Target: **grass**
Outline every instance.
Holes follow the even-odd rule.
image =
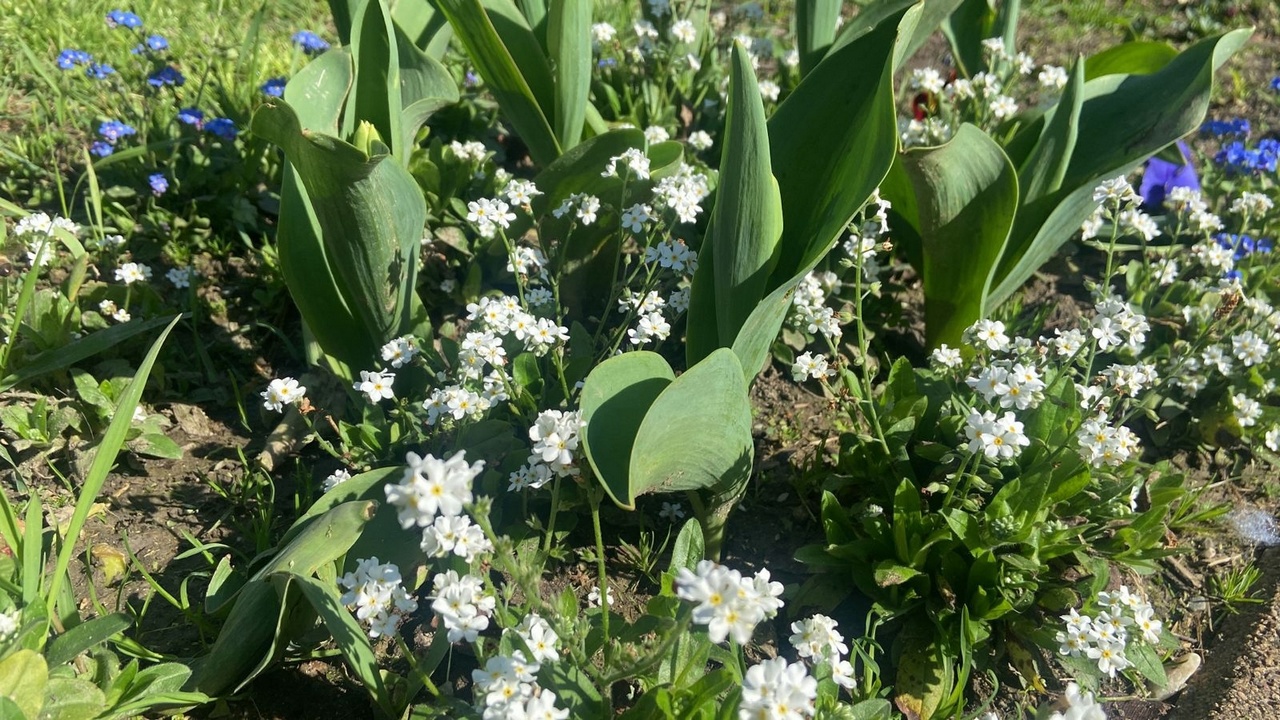
[[[174,114],[179,107],[198,106],[211,116],[225,115],[243,126],[266,78],[290,74],[305,62],[289,38],[298,29],[313,29],[332,39],[327,6],[321,2],[241,0],[185,0],[179,4],[152,0],[123,5],[113,0],[49,4],[32,0],[4,0],[0,2],[0,44],[9,49],[0,60],[0,168],[0,194],[24,206],[60,207],[62,196],[57,187],[56,175],[73,176],[99,122],[115,118],[136,126],[140,135],[132,145],[146,146],[150,137],[162,143],[173,137]],[[143,37],[152,34],[165,35],[170,45],[168,60],[186,76],[185,86],[155,91],[144,80],[154,67],[146,57],[130,53]],[[103,81],[86,78],[83,68],[60,70],[55,61],[63,48],[78,48],[115,67],[116,73]],[[107,26],[105,13],[119,7],[136,12],[145,22],[140,32]]]

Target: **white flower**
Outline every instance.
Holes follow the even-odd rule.
[[[1097,237],[1104,223],[1106,216],[1105,208],[1101,205],[1094,208],[1094,212],[1082,223],[1080,230],[1082,240],[1088,240]]]
[[[933,363],[942,367],[950,369],[954,369],[958,367],[962,364],[962,357],[959,349],[950,347],[945,344],[943,344],[931,352],[930,358]]]
[[[999,120],[1003,120],[1011,117],[1017,113],[1019,109],[1017,102],[1011,97],[1004,95],[999,95],[990,101],[988,107],[995,119]]]
[[[621,161],[626,165],[634,176],[640,179],[650,179],[650,161],[641,150],[634,148],[629,148],[620,155],[612,157],[606,165],[605,170],[601,173],[601,177],[620,177],[616,165]]]
[[[742,644],[748,643],[757,624],[767,618],[774,617],[783,604],[778,598],[783,590],[782,584],[771,581],[768,570],[761,570],[752,578],[744,578],[737,570],[731,570],[711,561],[699,561],[694,572],[682,567],[676,579],[676,593],[683,600],[696,603],[692,617],[693,623],[707,626],[710,639],[717,644],[732,636],[735,642]]]
[[[1262,408],[1261,403],[1257,400],[1250,398],[1243,393],[1237,393],[1232,396],[1231,402],[1234,409],[1234,414],[1237,421],[1241,427],[1249,427],[1255,425],[1262,414]]]
[[[488,152],[486,147],[482,143],[475,141],[460,142],[456,141],[451,141],[450,146],[453,153],[461,160],[465,162],[482,162],[485,158]]]
[[[809,675],[803,662],[788,664],[785,658],[779,657],[770,660],[766,660],[748,669],[743,679],[741,700],[738,712],[739,720],[752,720],[760,718],[775,718],[779,720],[788,720],[811,717],[814,712],[814,705],[817,695],[817,681]]]
[[[1239,198],[1235,199],[1231,206],[1231,211],[1236,213],[1254,217],[1264,215],[1274,207],[1272,200],[1264,194],[1244,190]]]
[[[429,454],[423,457],[411,452],[406,454],[407,466],[400,482],[383,486],[388,502],[398,508],[398,520],[405,530],[413,526],[424,527],[432,524],[436,515],[456,516],[462,513],[463,507],[473,500],[471,484],[484,468],[483,460],[470,465],[465,461],[465,451],[460,451],[447,460],[440,460]]]
[[[593,587],[588,595],[588,603],[590,607],[601,607],[601,598],[599,586]],[[615,602],[612,586],[607,590],[607,599],[609,606],[613,606]]]
[[[353,385],[354,389],[364,394],[370,403],[377,403],[384,399],[391,399],[395,397],[392,386],[395,377],[394,373],[387,371],[362,371],[360,380]]]
[[[966,436],[969,440],[968,448],[971,453],[981,453],[990,459],[1008,459],[1020,454],[1021,448],[1031,443],[1024,432],[1022,423],[1018,421],[1012,412],[1007,412],[999,419],[990,411],[979,413],[973,410],[966,419]]]
[[[1123,670],[1131,665],[1125,655],[1123,641],[1104,641],[1086,650],[1086,656],[1097,661],[1099,671],[1113,678],[1118,670]]]
[[[450,643],[461,641],[474,642],[480,633],[488,628],[490,617],[496,604],[495,598],[485,592],[483,579],[473,575],[458,576],[455,571],[449,570],[435,576],[433,580],[434,599],[431,607],[447,629],[447,638]],[[523,675],[526,671],[522,656],[517,653],[521,662],[515,672]],[[529,675],[538,671],[535,665]]]
[[[993,351],[1006,351],[1009,347],[1010,341],[1005,332],[1004,322],[981,319],[968,330],[978,342],[985,344],[987,348]]]
[[[941,94],[945,86],[945,81],[937,69],[930,67],[925,68],[918,68],[913,70],[910,82],[911,89],[927,92],[933,94]]]
[[[554,663],[561,658],[557,647],[559,640],[558,636],[548,622],[535,613],[530,612],[523,618],[521,622],[513,631],[520,637],[531,652],[534,661],[540,663]]]
[[[668,132],[660,126],[648,126],[643,132],[646,143],[651,144],[657,144],[669,140],[670,136]]]
[[[591,32],[594,44],[603,44],[611,42],[615,37],[617,31],[612,25],[606,22],[595,23],[591,27]]]
[[[573,196],[577,198],[577,209],[576,216],[585,225],[590,225],[595,222],[600,206],[600,201],[596,196],[584,195],[582,196]]]
[[[325,478],[322,484],[322,491],[327,492],[350,479],[351,475],[349,471],[343,468],[339,468]]]
[[[710,149],[713,144],[713,140],[708,132],[700,130],[690,133],[687,141],[690,146],[699,151],[704,151]]]
[[[1140,204],[1141,198],[1126,178],[1122,176],[1101,182],[1095,189],[1092,197],[1094,201],[1105,204],[1114,209],[1118,209],[1123,206]]]
[[[1054,712],[1048,720],[1106,720],[1106,716],[1100,705],[1095,702],[1092,693],[1083,692],[1075,682],[1070,682],[1066,690],[1065,697],[1068,704],[1065,714],[1061,712]]]
[[[387,343],[381,349],[381,356],[384,362],[390,362],[392,367],[398,369],[413,361],[420,351],[413,341],[412,336],[402,336]]]
[[[659,517],[674,523],[684,518],[686,514],[680,503],[664,501],[661,509],[659,513]]]
[[[844,639],[838,628],[836,621],[825,615],[817,614],[802,621],[793,622],[790,627],[793,634],[788,638],[800,658],[810,659],[813,663],[824,662],[833,665],[849,652],[848,646],[844,643]]]
[[[530,465],[543,464],[558,476],[565,477],[579,473],[574,460],[580,444],[580,436],[583,426],[579,412],[548,410],[540,413],[534,424],[528,431],[529,438],[533,443],[532,451],[528,459]]]
[[[1273,452],[1280,452],[1280,426],[1274,426],[1264,434],[1264,443],[1267,448]]]
[[[1120,226],[1127,231],[1139,236],[1148,242],[1159,236],[1161,232],[1153,219],[1148,215],[1140,210],[1134,209],[1124,209],[1119,214],[1117,220]]]
[[[1246,331],[1231,338],[1233,354],[1248,368],[1265,361],[1269,352],[1269,345],[1252,331]]]
[[[797,357],[792,367],[793,379],[797,382],[803,382],[810,379],[824,379],[833,375],[835,371],[829,368],[827,358],[822,354],[816,355],[806,352]]]
[[[696,26],[690,21],[686,19],[675,21],[671,26],[670,31],[671,36],[678,42],[688,44],[695,43],[697,36]]]
[[[116,280],[128,285],[138,282],[146,282],[150,280],[152,276],[152,269],[147,265],[131,262],[124,264],[115,270],[115,276]]]
[[[797,49],[793,48],[786,51],[783,55],[782,62],[785,67],[792,68],[798,68],[800,61],[799,53]]]
[[[282,412],[285,405],[294,404],[305,396],[306,388],[298,384],[296,380],[290,377],[273,379],[261,394],[266,409],[278,412]]]
[[[772,102],[776,102],[779,97],[781,89],[777,83],[767,80],[763,80],[758,83],[759,91],[763,99]]]
[[[190,266],[173,267],[167,271],[166,276],[167,280],[176,288],[183,289],[190,287],[192,277],[195,275],[194,271]]]
[[[20,624],[20,611],[16,608],[7,612],[0,612],[0,642],[7,641],[16,634]]]
[[[417,602],[410,597],[403,586],[400,571],[393,563],[381,564],[376,556],[358,561],[357,568],[340,579],[339,584],[347,590],[341,597],[340,601],[355,612],[357,618],[366,624],[371,638],[394,634],[405,616],[418,608]]]
[[[1051,91],[1061,91],[1066,85],[1069,79],[1066,71],[1063,67],[1050,65],[1044,65],[1037,77],[1038,82],[1041,87]]]
[[[669,336],[671,327],[660,311],[656,311],[639,316],[637,327],[627,331],[631,344],[636,345],[643,345],[651,342],[664,340]]]
[[[432,524],[424,529],[420,546],[423,552],[429,557],[444,557],[451,552],[470,563],[480,554],[493,552],[493,547],[484,534],[481,528],[464,515],[451,516],[439,515],[434,520]]]

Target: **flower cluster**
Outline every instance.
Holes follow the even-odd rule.
[[[695,624],[706,625],[712,642],[719,643],[730,637],[739,645],[749,642],[757,624],[765,619],[774,617],[784,604],[779,598],[783,590],[781,583],[771,581],[769,571],[763,568],[752,577],[744,577],[741,573],[708,560],[698,562],[694,571],[682,567],[675,580],[676,593],[680,599],[695,603],[692,620]]]
[[[357,618],[366,625],[371,638],[394,635],[407,614],[417,610],[418,603],[408,595],[402,583],[402,578],[398,567],[391,563],[381,564],[376,556],[358,561],[356,569],[340,578],[339,582],[346,591],[340,599],[343,604],[354,611]]]
[[[834,272],[814,271],[806,275],[798,285],[793,296],[791,310],[788,321],[795,328],[816,335],[820,334],[832,342],[838,341],[842,335],[840,321],[836,311],[827,305],[828,296],[837,292],[841,286],[841,282]]]
[[[114,153],[117,143],[122,139],[136,134],[136,129],[129,125],[115,120],[109,120],[101,123],[97,131],[100,139],[91,144],[90,152],[100,157],[106,157]]]
[[[1074,608],[1061,617],[1067,627],[1056,635],[1060,653],[1065,656],[1085,656],[1097,662],[1099,671],[1113,677],[1117,671],[1122,671],[1132,665],[1126,656],[1126,649],[1130,642],[1141,642],[1155,646],[1160,640],[1163,623],[1154,617],[1154,610],[1145,598],[1122,585],[1116,592],[1100,592],[1095,603],[1101,611],[1095,616],[1081,614]]]
[[[329,43],[321,38],[313,32],[308,30],[299,30],[292,37],[292,42],[305,53],[309,55],[317,55],[322,53],[329,49]]]
[[[812,717],[815,710],[814,704],[817,697],[817,680],[811,676],[803,663],[788,663],[785,658],[779,657],[764,661],[748,669],[743,679],[741,700],[738,711],[739,720],[755,720],[763,717],[772,720],[791,720]]]
[[[452,569],[434,576],[433,581],[432,609],[446,627],[448,642],[453,643],[461,641],[474,642],[480,633],[487,629],[496,603],[495,596],[485,591],[483,579],[476,575],[460,575]]]
[[[824,663],[830,667],[833,680],[837,685],[851,691],[856,685],[853,666],[847,658],[849,650],[835,620],[825,615],[816,614],[807,619],[793,622],[790,627],[792,632],[789,641],[799,657],[813,664]]]
[[[423,457],[411,452],[406,454],[407,466],[399,483],[385,485],[384,489],[389,503],[398,508],[398,518],[403,528],[426,527],[433,523],[437,515],[456,516],[462,514],[464,506],[472,501],[472,483],[483,469],[484,461],[467,464],[464,451],[460,451],[447,460],[440,460],[429,454]]]
[[[556,707],[557,697],[554,692],[540,687],[535,680],[541,666],[538,661],[527,661],[522,651],[516,650],[507,655],[496,655],[488,659],[483,667],[472,671],[472,679],[475,690],[476,705],[485,720],[505,720],[509,718],[524,718],[542,720],[566,720],[569,716],[569,710]]]
[[[74,236],[78,235],[80,228],[76,223],[60,216],[51,217],[42,211],[22,217],[16,224],[13,231],[15,237],[24,238],[27,244],[26,257],[30,267],[41,267],[48,264],[55,254],[54,240],[55,232],[60,230]]]
[[[528,433],[533,447],[525,465],[509,475],[509,490],[539,489],[555,477],[567,477],[579,474],[578,458],[583,426],[580,414],[575,411],[548,410],[541,412]]]

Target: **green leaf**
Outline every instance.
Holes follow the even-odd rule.
[[[177,321],[176,316],[166,316],[115,325],[92,333],[67,345],[45,351],[34,357],[16,371],[0,380],[0,393],[45,374],[64,369],[82,360],[101,354],[108,349],[140,334]]]
[[[997,34],[997,13],[991,0],[963,0],[943,25],[943,31],[951,46],[952,52],[961,74],[967,78],[987,69],[983,54],[982,41]]]
[[[898,709],[910,718],[928,720],[935,716],[943,699],[950,691],[949,668],[940,648],[936,642],[934,629],[925,620],[918,620],[905,628],[900,639],[901,649],[894,688],[896,693],[894,701]]]
[[[23,648],[0,660],[0,696],[11,700],[28,720],[36,718],[44,703],[45,690],[48,682],[48,668],[44,657],[32,650]]]
[[[1133,663],[1134,669],[1157,688],[1164,688],[1168,686],[1168,676],[1157,652],[1149,645],[1144,642],[1132,642],[1126,648],[1126,657]]]
[[[378,505],[375,501],[358,500],[340,504],[309,523],[256,573],[252,579],[264,579],[271,574],[279,572],[308,575],[314,574],[319,568],[332,562],[343,555],[360,536],[365,524],[373,517]]]
[[[918,18],[912,30],[900,36],[894,52],[894,72],[900,70],[906,62],[914,56],[929,38],[960,4],[961,0],[874,0],[862,6],[858,14],[844,24],[828,52],[834,52],[866,34],[887,19],[915,7],[919,7]]]
[[[799,0],[795,7],[796,36],[802,77],[813,69],[824,56],[834,41],[841,8],[842,0]]]
[[[440,0],[439,5],[489,89],[538,164],[546,166],[562,153],[548,116],[554,107],[552,73],[536,37],[523,16],[510,0],[490,0],[483,6],[479,0]]]
[[[592,16],[592,0],[551,0],[547,26],[547,46],[554,65],[555,108],[555,134],[563,151],[576,146],[581,140],[589,100],[592,64],[592,42],[590,32]]]
[[[448,70],[435,58],[420,49],[397,27],[396,45],[399,55],[401,108],[401,138],[397,153],[403,164],[407,164],[420,128],[432,114],[441,108],[456,103],[459,97],[458,88]],[[401,2],[395,8],[412,4]],[[421,6],[430,7],[430,3],[422,2]]]
[[[606,360],[591,371],[584,383],[580,405],[584,427],[582,438],[588,459],[595,474],[612,500],[621,507],[634,510],[634,494],[632,490],[630,469],[633,446],[645,416],[661,393],[675,380],[674,372],[660,354],[644,351],[623,354]]]
[[[827,56],[779,107],[768,122],[772,170],[778,184],[784,217],[781,253],[769,285],[772,290],[786,284],[811,262],[825,255],[856,213],[879,184],[892,163],[898,139],[892,87],[893,55],[904,13],[892,15],[866,35]]]
[[[1013,294],[1068,238],[1072,237],[1096,206],[1092,199],[1093,189],[1100,181],[1126,173],[1154,153],[1197,128],[1204,118],[1212,93],[1214,72],[1248,40],[1252,30],[1236,30],[1200,42],[1183,51],[1158,72],[1147,74],[1106,75],[1084,83],[1077,143],[1059,190],[1019,208],[1018,216],[987,302],[993,305]]]
[[[1166,43],[1155,41],[1131,41],[1108,48],[1087,58],[1085,62],[1085,81],[1111,74],[1151,74],[1164,68],[1178,53],[1176,49]]]
[[[745,321],[764,296],[769,277],[778,260],[779,243],[783,230],[783,215],[778,185],[771,174],[769,138],[762,101],[748,54],[735,42],[732,53],[733,59],[722,157],[717,195],[705,243],[713,247],[715,310],[720,348],[732,345]]]
[[[668,570],[674,574],[682,567],[692,571],[700,560],[704,559],[704,545],[701,527],[696,520],[691,519],[685,523],[679,532],[673,545],[671,561]]]
[[[139,403],[148,378],[164,342],[180,318],[174,317],[154,342],[118,402],[113,418],[94,453],[92,462],[83,482],[65,537],[58,554],[54,574],[51,580],[46,603],[47,614],[53,617],[55,604],[60,596],[60,589],[67,578],[69,565],[82,530],[92,507],[103,487],[132,425],[133,413]]]
[[[1018,176],[1003,151],[985,132],[965,123],[948,143],[936,148],[907,151],[901,163],[912,184],[919,216],[926,314],[926,335],[931,348],[943,343],[959,345],[963,330],[985,314],[983,300],[1013,224],[1018,202]]]
[[[73,677],[50,677],[46,689],[46,699],[39,715],[40,720],[89,720],[98,716],[104,709],[106,695],[96,686],[87,680]]]
[[[342,110],[353,80],[353,72],[350,50],[343,48],[334,48],[313,59],[288,81],[284,93],[284,99],[297,112],[301,126],[305,129],[331,135],[338,135]]]
[[[389,155],[370,156],[350,144],[329,136],[303,132],[294,110],[283,102],[268,102],[256,111],[251,126],[255,133],[282,147],[298,172],[321,229],[328,263],[338,269],[335,279],[348,305],[367,326],[377,345],[401,334],[411,323],[420,243],[426,219],[426,204],[414,178]],[[295,295],[305,292],[305,288],[290,289]]]
[[[133,622],[129,616],[122,613],[113,613],[84,622],[68,630],[51,641],[46,651],[46,659],[49,664],[55,666],[67,663],[82,653],[106,641],[131,626]]]
[[[402,105],[401,98],[399,56],[396,38],[389,12],[382,0],[367,0],[355,10],[351,35],[351,52],[355,72],[343,122],[341,137],[352,138],[361,123],[370,123],[397,157],[408,156],[400,146],[403,136],[400,125]]]
[[[658,396],[644,417],[637,432],[630,459],[629,495],[622,507],[634,507],[634,498],[646,492],[710,489],[721,495],[731,495],[746,482],[750,471],[753,452],[750,402],[741,366],[731,349],[721,348],[674,380]]]
[[[1018,166],[1018,178],[1021,201],[1024,205],[1060,189],[1076,146],[1079,131],[1080,113],[1083,106],[1083,88],[1085,80],[1085,71],[1081,62],[1077,61],[1073,67],[1067,84],[1053,112],[1047,116],[1038,139],[1026,159]]]
[[[341,649],[348,665],[379,706],[388,717],[396,717],[395,704],[383,679],[376,655],[364,630],[352,614],[342,605],[334,585],[306,576],[294,574],[290,578],[301,590],[321,618],[336,644]]]

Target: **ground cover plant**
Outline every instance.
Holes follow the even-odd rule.
[[[1173,43],[1138,36],[1040,63],[1018,1],[948,0],[715,5],[648,0],[635,6],[574,0],[334,0],[327,5],[65,7],[40,20],[21,7],[0,25],[17,50],[6,62],[1,295],[0,710],[22,719],[224,713],[269,700],[294,717],[316,688],[268,689],[298,668],[322,668],[322,692],[347,691],[319,713],[431,718],[1127,718],[1122,701],[1162,700],[1185,684],[1188,612],[1160,579],[1194,539],[1219,530],[1229,508],[1186,457],[1204,450],[1265,468],[1280,462],[1274,231],[1278,144],[1264,123],[1211,111],[1234,60],[1273,33],[1208,11],[1188,14]],[[1215,577],[1214,610],[1247,604],[1256,575],[1244,560]],[[819,407],[799,431],[816,439],[787,464],[778,432],[801,406]],[[172,505],[162,545],[122,516]],[[1037,283],[1070,275],[1076,292],[1036,297]],[[182,479],[156,482],[154,468],[190,468]],[[1248,90],[1275,104],[1280,79]],[[792,407],[774,416],[764,399],[781,393]]]

